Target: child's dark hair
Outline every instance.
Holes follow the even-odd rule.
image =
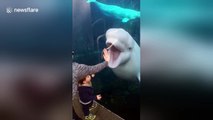
[[[86,77],[78,81],[79,84],[83,84],[84,80],[85,82]]]

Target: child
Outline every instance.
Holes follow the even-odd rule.
[[[91,83],[92,77],[96,76],[93,73],[92,75],[88,75],[84,78],[80,80],[79,81],[79,88],[78,86],[79,95],[80,99],[79,100],[82,106],[85,118],[85,120],[94,120],[96,117],[96,115],[93,115],[89,113],[89,109],[92,105],[93,104],[93,100],[100,100],[102,98],[101,95],[96,95],[96,97],[93,93],[93,88]]]

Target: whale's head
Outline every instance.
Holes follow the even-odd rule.
[[[134,45],[134,41],[130,34],[123,29],[119,28],[110,28],[106,33],[106,45],[107,45],[109,50],[110,58],[109,64],[108,64],[110,68],[116,68],[121,65],[126,63],[131,57],[131,53]]]

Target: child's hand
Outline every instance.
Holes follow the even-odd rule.
[[[97,100],[101,100],[102,96],[100,95],[98,95],[96,96]]]
[[[104,48],[103,51],[103,57],[106,62],[109,62],[110,58],[110,56],[106,48]]]

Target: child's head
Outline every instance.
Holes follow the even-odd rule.
[[[89,84],[94,76],[96,75],[94,74],[90,74],[92,75],[86,75],[86,77],[82,78],[84,79],[79,80],[79,84]]]

